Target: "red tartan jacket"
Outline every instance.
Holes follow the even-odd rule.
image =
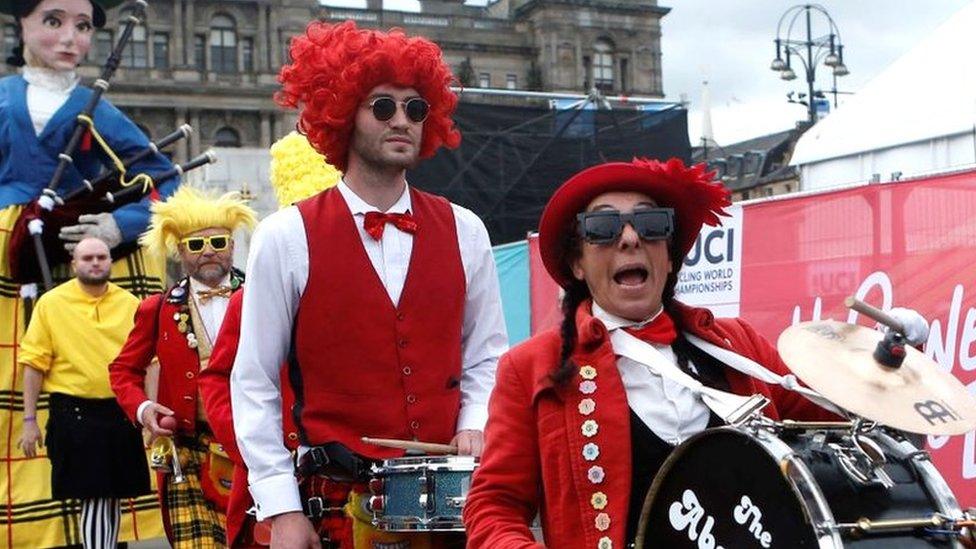
[[[185,311],[186,301],[189,297],[189,280],[185,278],[165,293],[151,296],[141,302],[135,316],[134,326],[119,354],[109,366],[110,380],[120,406],[134,423],[140,423],[137,413],[139,406],[148,399],[144,389],[146,369],[155,355],[160,364],[159,387],[156,402],[173,410],[179,432],[190,435],[196,433],[196,416],[198,394],[199,356],[196,350],[188,345],[186,334],[180,331],[178,321],[173,318]]]
[[[235,463],[234,474],[226,516],[226,533],[229,546],[234,547],[247,518],[246,511],[254,504],[248,489],[247,470],[239,451],[234,431],[230,393],[230,376],[236,356],[239,341],[243,292],[236,292],[232,295],[207,368],[200,374],[199,385],[208,420],[217,440]],[[294,398],[284,367],[281,378],[283,401],[283,427],[285,435],[285,445],[293,451],[298,445],[298,436],[291,411]]]
[[[580,411],[579,373],[564,385],[556,386],[549,376],[559,358],[561,341],[558,330],[547,331],[510,350],[499,362],[495,387],[490,400],[484,453],[475,474],[463,513],[470,548],[539,548],[528,527],[539,510],[546,546],[560,548],[611,546],[601,539],[606,537],[615,548],[624,546],[631,485],[631,437],[627,399],[607,330],[601,322],[591,316],[588,302],[579,308],[576,319],[579,340],[572,358],[579,366],[590,365],[596,369],[596,392],[587,396],[596,402],[595,410],[584,418],[598,421],[598,434],[588,439],[580,432],[584,417]],[[679,306],[675,324],[707,341],[750,358],[781,375],[789,371],[774,348],[744,321],[737,319],[714,319],[709,310]],[[835,417],[795,393],[765,384],[729,368],[724,372],[733,392],[743,395],[762,393],[773,401],[763,412],[771,418],[826,419]],[[604,479],[598,486],[588,480],[587,471],[594,463],[604,468]],[[595,461],[586,461],[581,450],[589,442],[597,443],[600,452]],[[591,497],[597,490],[606,494],[607,506],[600,511],[591,506]],[[602,511],[610,515],[610,527],[604,531],[596,529],[595,518]]]

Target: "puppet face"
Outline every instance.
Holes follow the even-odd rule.
[[[378,169],[405,169],[414,166],[418,160],[423,134],[423,122],[414,122],[407,115],[405,103],[412,98],[421,97],[414,88],[403,88],[391,85],[381,85],[372,89],[357,110],[349,151],[349,165],[360,163]],[[397,108],[392,117],[384,121],[377,119],[370,104],[380,97],[389,97],[397,103]]]
[[[187,275],[206,285],[213,287],[221,283],[232,267],[234,244],[232,236],[226,228],[218,227],[212,227],[196,231],[184,236],[183,241],[178,245],[178,250],[184,271]],[[216,251],[209,237],[219,236],[226,238],[226,246]],[[195,238],[204,240],[202,247],[198,247],[198,242],[187,242],[187,240]]]
[[[73,70],[89,52],[94,29],[93,18],[93,6],[89,0],[42,0],[32,12],[21,19],[23,34],[25,60],[29,66],[63,71]]]
[[[639,237],[633,226],[626,224],[618,239],[608,244],[581,243],[579,258],[573,261],[571,266],[574,277],[586,283],[595,303],[611,314],[630,320],[640,321],[657,312],[661,308],[663,290],[672,267],[667,240],[644,240]],[[586,211],[617,211],[623,213],[630,213],[636,208],[657,207],[656,202],[645,194],[634,192],[608,192],[598,196],[586,206]]]

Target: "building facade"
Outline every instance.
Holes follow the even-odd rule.
[[[207,169],[207,182],[227,181],[226,187],[244,184],[260,199],[259,209],[267,211],[274,201],[263,192],[267,169],[249,169],[240,174],[241,167],[295,127],[295,115],[278,107],[273,100],[278,69],[287,59],[289,38],[302,33],[310,20],[339,21],[352,18],[362,27],[379,28],[402,27],[407,33],[427,36],[442,45],[447,60],[466,87],[582,93],[594,87],[608,94],[661,97],[661,18],[670,11],[653,0],[498,0],[485,7],[468,6],[457,0],[420,0],[420,12],[384,11],[380,0],[368,0],[362,9],[327,7],[314,0],[150,0],[145,22],[136,28],[107,97],[126,112],[152,137],[163,136],[185,122],[194,127],[194,135],[171,152],[179,162],[214,147],[225,161]],[[85,78],[97,75],[119,34],[124,5],[108,13],[109,24],[96,32],[88,61],[79,70]],[[10,17],[3,20],[4,57],[17,42],[16,29]],[[15,70],[4,65],[0,76]]]

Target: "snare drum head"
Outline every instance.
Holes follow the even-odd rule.
[[[640,521],[638,540],[644,540],[637,547],[654,548],[680,548],[721,547],[725,548],[818,547],[818,542],[800,499],[789,480],[785,478],[776,459],[764,445],[748,435],[728,427],[704,432],[688,440],[674,451],[658,472],[646,498]]]

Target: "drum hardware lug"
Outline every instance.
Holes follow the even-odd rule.
[[[879,520],[875,521],[863,517],[852,523],[838,523],[834,528],[849,535],[857,537],[867,534],[888,532],[904,530],[910,530],[918,528],[941,527],[947,523],[946,518],[939,514],[934,514],[929,517],[922,518],[906,519]]]
[[[422,475],[418,477],[418,482],[420,483],[419,490],[420,494],[418,498],[418,504],[428,512],[433,512],[435,509],[435,505],[433,483],[433,477],[431,477],[429,470],[425,470]]]
[[[891,478],[882,469],[883,462],[879,463],[855,442],[855,447],[847,447],[837,443],[827,443],[828,448],[833,451],[842,470],[851,480],[863,486],[880,485],[887,489],[895,485]],[[868,464],[863,463],[866,459]],[[859,455],[863,459],[858,459]]]
[[[735,427],[741,427],[757,416],[762,409],[769,405],[771,399],[759,394],[753,394],[746,402],[741,405],[728,416],[725,419],[729,424]]]
[[[456,509],[463,509],[466,501],[466,497],[446,497],[445,500],[448,507]]]
[[[375,495],[370,497],[368,503],[370,511],[375,515],[381,515],[385,508],[385,496]]]

